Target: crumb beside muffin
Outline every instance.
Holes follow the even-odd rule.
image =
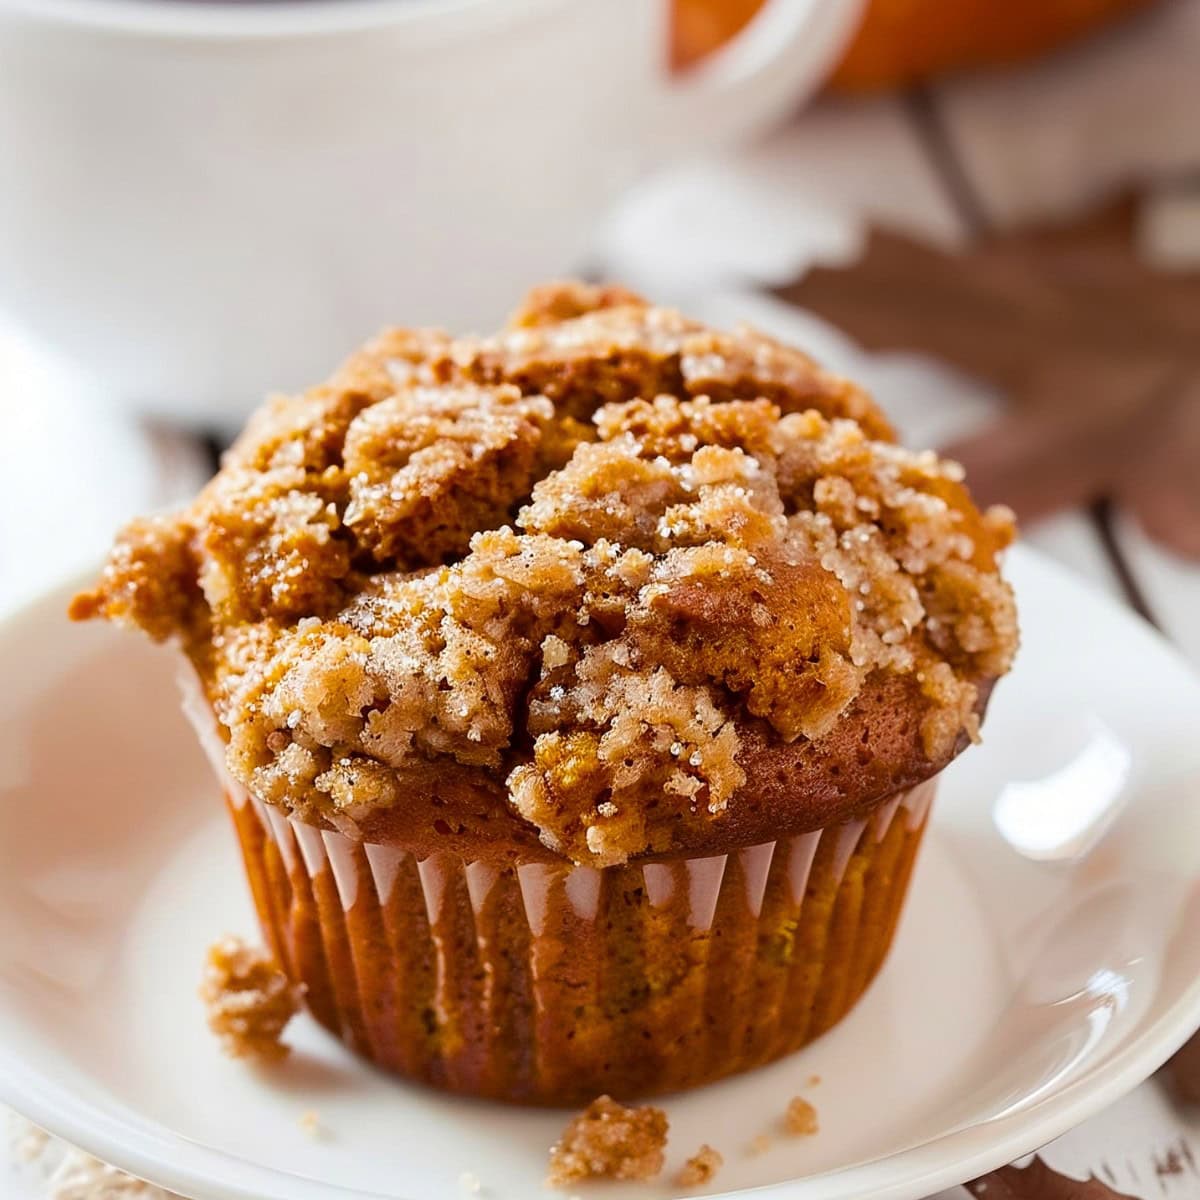
[[[225,748],[225,782],[262,920],[273,949],[319,1019],[386,1066],[452,1089],[552,1102],[686,1085],[785,1053],[839,1019],[877,971],[895,927],[937,774],[977,733],[992,685],[1008,668],[1018,640],[1013,600],[997,564],[1014,531],[1007,510],[977,511],[954,464],[899,448],[887,420],[868,395],[791,348],[748,330],[721,334],[618,289],[555,284],[534,292],[506,329],[487,339],[393,329],[352,357],[326,384],[260,409],[197,501],[176,515],[132,523],[119,537],[100,582],[73,602],[74,617],[105,617],[179,644],[192,663]]]
[[[663,1110],[650,1106],[624,1107],[608,1096],[600,1096],[569,1123],[561,1138],[551,1149],[548,1184],[558,1187],[592,1178],[632,1181],[652,1179],[662,1172],[669,1122]]]
[[[209,1025],[231,1057],[275,1061],[286,1056],[290,1050],[281,1040],[284,1030],[299,1008],[297,989],[280,969],[271,954],[228,934],[208,949],[200,995],[206,1007]]]
[[[791,1136],[812,1136],[820,1130],[817,1111],[811,1103],[802,1097],[796,1096],[789,1101],[784,1116],[784,1127]]]
[[[677,1186],[688,1188],[700,1187],[712,1181],[723,1165],[723,1156],[717,1151],[707,1144],[703,1144],[696,1153],[687,1160],[676,1177]]]

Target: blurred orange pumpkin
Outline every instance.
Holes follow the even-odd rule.
[[[1048,51],[1126,12],[1149,6],[1155,0],[870,0],[861,24],[829,84],[841,91],[879,90],[916,83],[946,72],[1017,62]],[[674,0],[673,63],[679,67],[697,61],[739,31],[757,11],[764,0]]]

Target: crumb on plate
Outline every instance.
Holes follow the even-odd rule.
[[[678,1186],[688,1188],[701,1186],[711,1181],[723,1165],[723,1158],[720,1153],[707,1144],[703,1144],[694,1156],[688,1159],[675,1180]]]
[[[606,1178],[620,1180],[649,1180],[662,1171],[669,1122],[664,1111],[650,1106],[626,1107],[603,1094],[569,1123],[560,1139],[551,1149],[548,1183],[558,1187],[589,1178]]]
[[[323,1136],[325,1131],[320,1122],[319,1115],[315,1110],[309,1109],[302,1113],[298,1121],[299,1127],[306,1136],[315,1140]]]
[[[298,992],[268,952],[251,946],[242,939],[227,934],[208,949],[200,995],[206,1006],[209,1026],[220,1039],[226,1053],[235,1058],[249,1057],[274,1062],[288,1054],[288,1048],[281,1040],[282,1033],[298,1008]]]
[[[817,1111],[811,1103],[801,1097],[797,1096],[792,1098],[789,1102],[785,1113],[784,1124],[788,1133],[794,1136],[810,1136],[816,1134],[819,1130],[818,1117]]]

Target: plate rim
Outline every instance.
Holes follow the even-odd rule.
[[[967,1128],[953,1130],[881,1158],[793,1179],[713,1194],[712,1199],[754,1196],[758,1200],[853,1200],[867,1193],[875,1200],[916,1200],[969,1180],[1032,1152],[1120,1099],[1153,1073],[1193,1034],[1200,1021],[1200,975],[1148,1026],[1086,1073],[1024,1110]],[[148,1120],[140,1127],[121,1115],[128,1110],[123,1104],[104,1109],[71,1093],[69,1086],[24,1063],[10,1036],[0,1036],[0,1100],[45,1130],[97,1158],[193,1200],[405,1200],[400,1196],[333,1184],[261,1165],[218,1147],[201,1144]],[[1200,688],[1200,676],[1176,647],[1141,616],[1042,552],[1020,543],[1009,551],[1009,563],[1054,578],[1146,637]],[[55,605],[64,612],[68,595],[96,577],[94,571],[75,574],[0,614],[0,650],[11,635]],[[0,1002],[0,1035],[12,1033],[14,1023]]]

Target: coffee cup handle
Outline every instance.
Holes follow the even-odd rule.
[[[865,0],[768,0],[736,36],[696,65],[671,74],[666,71],[672,14],[672,0],[660,0],[660,61],[664,64],[661,91],[662,134],[676,142],[693,142],[707,146],[735,141],[784,115],[821,85],[856,28]]]

